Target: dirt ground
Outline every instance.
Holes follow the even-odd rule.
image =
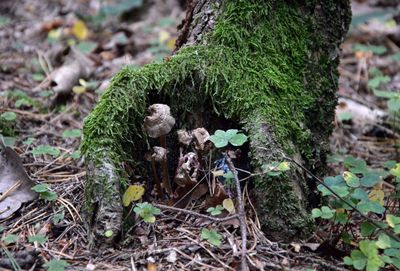
[[[25,170],[35,184],[48,184],[48,199],[38,199],[22,204],[21,208],[9,217],[0,219],[1,251],[0,270],[41,270],[44,263],[47,270],[144,270],[238,270],[240,265],[240,233],[235,223],[212,223],[223,236],[223,244],[216,248],[200,238],[200,228],[211,223],[189,215],[163,211],[155,224],[147,224],[137,219],[135,225],[125,230],[124,239],[114,248],[98,253],[88,252],[86,233],[80,212],[85,178],[84,160],[79,151],[82,123],[107,87],[113,75],[126,65],[142,66],[153,61],[161,61],[173,52],[178,26],[184,17],[185,1],[171,0],[158,1],[126,0],[113,1],[87,0],[16,1],[2,0],[0,4],[0,131],[5,145],[13,147],[23,163],[23,168],[13,164],[12,174]],[[332,175],[343,173],[343,165],[339,162],[345,155],[352,155],[366,160],[370,167],[380,167],[388,160],[399,161],[399,119],[388,111],[387,100],[377,97],[372,90],[372,83],[396,93],[400,90],[400,5],[394,1],[353,1],[353,20],[350,31],[342,46],[342,60],[340,65],[339,100],[334,132],[331,138],[332,155],[330,159]],[[341,259],[335,255],[336,248],[321,249],[320,245],[328,241],[333,230],[322,222],[313,236],[302,243],[282,244],[270,241],[261,231],[256,217],[250,206],[247,221],[249,230],[248,259],[250,270],[346,270]],[[373,76],[382,78],[371,82]],[[39,235],[43,239],[31,239]]]

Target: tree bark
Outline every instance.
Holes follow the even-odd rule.
[[[261,171],[261,166],[277,161],[282,161],[284,156],[290,156],[318,175],[324,174],[326,156],[329,150],[328,139],[332,129],[338,77],[339,46],[348,28],[351,16],[348,0],[271,1],[253,0],[224,1],[198,0],[188,4],[187,15],[177,43],[178,50],[171,59],[135,70],[127,67],[114,77],[110,87],[85,122],[82,149],[88,165],[84,211],[88,219],[89,239],[92,247],[109,246],[119,234],[122,222],[121,192],[128,183],[122,165],[123,161],[131,161],[138,170],[144,169],[142,157],[145,151],[146,139],[141,127],[149,104],[156,102],[162,102],[170,105],[178,126],[194,127],[202,124],[192,120],[194,115],[201,115],[204,123],[210,123],[210,115],[221,116],[243,128],[250,136],[250,155],[253,172]],[[291,170],[278,177],[259,176],[254,180],[253,197],[264,230],[273,239],[286,241],[307,236],[314,226],[308,211],[318,199],[313,181],[307,178],[304,172],[292,165]],[[110,230],[114,233],[112,237],[105,237],[104,233]]]

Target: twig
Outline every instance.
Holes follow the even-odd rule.
[[[248,270],[247,259],[246,255],[247,253],[247,231],[246,218],[245,209],[242,197],[240,182],[237,171],[232,161],[229,156],[226,155],[226,160],[229,167],[229,168],[233,174],[236,186],[236,196],[238,204],[238,217],[240,225],[241,236],[242,240],[241,263],[241,271],[245,271]]]
[[[298,166],[302,169],[309,175],[330,191],[333,195],[339,199],[353,210],[363,217],[363,218],[367,220],[377,228],[381,230],[393,239],[398,242],[400,242],[400,238],[395,235],[381,226],[373,219],[364,214],[360,211],[351,203],[343,198],[334,191],[319,178],[303,166],[290,157],[284,156],[283,157],[283,158],[291,162],[292,162]]]
[[[238,218],[238,215],[234,215],[223,218],[219,218],[206,215],[202,214],[189,210],[179,208],[165,205],[153,203],[153,206],[157,207],[161,209],[178,212],[182,212],[183,213],[188,214],[206,219],[213,220],[211,221],[218,222],[225,222],[233,219]]]

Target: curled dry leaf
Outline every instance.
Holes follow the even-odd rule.
[[[153,104],[147,109],[150,115],[145,118],[144,123],[144,128],[148,135],[153,138],[157,138],[164,135],[168,134],[171,130],[175,123],[175,119],[171,116],[170,109],[169,105],[159,104]]]
[[[17,153],[9,147],[5,147],[0,140],[0,215],[0,219],[7,218],[19,209],[22,203],[31,201],[39,195],[30,188],[35,184],[30,179],[23,167],[23,165]]]
[[[208,132],[205,128],[197,128],[191,131],[192,134],[194,139],[195,147],[198,150],[203,151],[205,147],[205,143],[208,141],[210,136]]]
[[[181,129],[177,131],[178,139],[179,143],[180,143],[185,146],[189,146],[192,140],[192,136],[190,132],[189,132],[185,129]]]
[[[177,172],[175,177],[175,181],[177,185],[183,187],[192,182],[193,181],[197,182],[196,180],[198,172],[198,170],[200,166],[197,155],[193,152],[189,152],[181,158],[180,159],[178,165]]]
[[[61,94],[66,94],[70,92],[74,86],[78,84],[80,79],[84,79],[88,78],[93,71],[93,62],[83,54],[73,47],[69,56],[64,65],[57,69],[53,71],[50,75],[51,84],[55,92]]]
[[[152,148],[152,152],[147,152],[145,155],[145,159],[148,161],[152,161],[159,162],[164,161],[167,159],[167,155],[169,151],[162,147],[156,146]]]

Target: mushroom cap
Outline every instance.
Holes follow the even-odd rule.
[[[201,127],[202,128],[197,128],[193,130],[192,131],[192,136],[194,137],[195,141],[195,148],[198,150],[204,150],[205,144],[209,139],[211,137],[206,129]]]
[[[145,117],[144,124],[144,128],[148,135],[153,138],[157,138],[164,135],[168,134],[171,130],[175,123],[175,119],[171,116],[170,111],[170,106],[163,104],[153,104],[147,109],[150,115]]]
[[[166,161],[167,159],[168,150],[162,147],[154,146],[156,147],[153,147],[151,152],[147,152],[145,155],[145,159],[148,161],[153,161],[157,162]]]
[[[192,135],[185,129],[181,129],[177,131],[178,139],[178,141],[182,144],[186,146],[189,146],[192,140]]]

